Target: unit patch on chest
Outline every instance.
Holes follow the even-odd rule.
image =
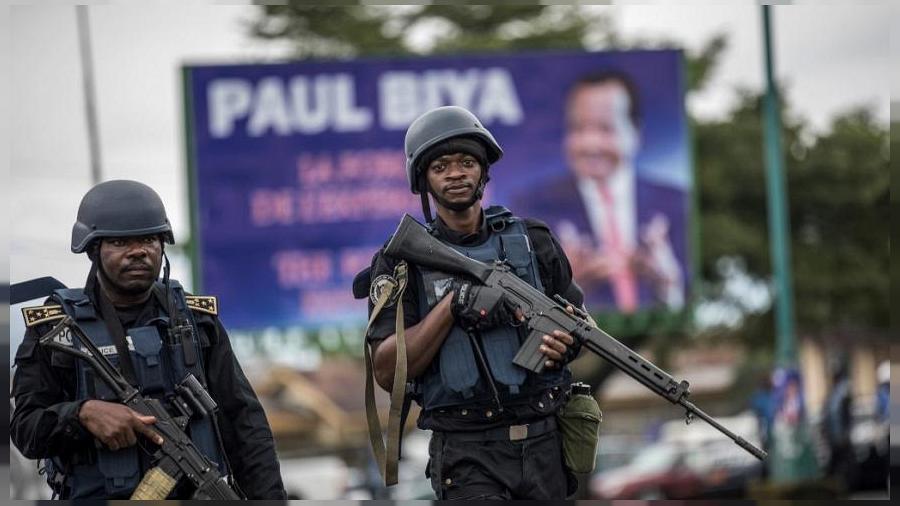
[[[188,307],[193,310],[204,313],[214,315],[218,314],[217,298],[213,296],[186,296],[186,302]]]

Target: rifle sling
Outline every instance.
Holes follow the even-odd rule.
[[[99,286],[96,292],[97,298],[102,318],[114,343],[119,359],[119,367],[125,380],[132,385],[139,388],[133,363],[127,345],[125,331],[114,307],[102,290]]]
[[[397,285],[390,285],[385,287],[375,304],[364,335],[368,335],[370,327],[395,290],[400,288],[397,296],[396,333],[396,357],[387,429],[387,443],[382,436],[382,428],[378,415],[374,392],[374,365],[370,346],[367,341],[364,346],[366,366],[366,377],[365,394],[366,414],[370,440],[374,456],[386,486],[397,484],[400,441],[402,433],[401,415],[406,391],[407,371],[407,364],[402,296],[406,286],[407,266],[404,261],[395,267],[393,279],[397,281]]]

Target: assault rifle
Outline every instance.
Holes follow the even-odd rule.
[[[470,258],[442,243],[430,234],[425,227],[406,214],[385,249],[386,254],[444,272],[473,278],[483,285],[501,289],[513,304],[523,312],[528,335],[512,362],[537,374],[543,371],[546,359],[540,350],[542,336],[558,329],[570,334],[592,352],[598,355],[649,389],[672,403],[684,407],[688,424],[696,415],[731,439],[742,448],[761,460],[766,459],[767,453],[730,431],[688,400],[690,384],[685,380],[680,382],[609,335],[586,321],[585,314],[576,308],[574,315],[565,310],[570,303],[558,295],[553,300],[515,275],[505,263],[499,261],[491,265]]]
[[[178,396],[174,405],[183,414],[176,418],[171,415],[157,399],[142,396],[137,389],[127,382],[71,317],[67,316],[40,339],[40,345],[74,356],[87,362],[101,379],[108,385],[120,402],[142,415],[156,417],[156,422],[153,427],[162,437],[164,441],[152,458],[158,464],[145,475],[130,499],[151,500],[161,500],[166,498],[181,479],[189,479],[195,490],[192,499],[229,500],[240,500],[239,496],[220,474],[217,465],[201,453],[183,430],[192,415],[215,416],[215,403],[193,375],[189,374],[178,388]],[[72,338],[73,333],[83,347],[77,349]]]

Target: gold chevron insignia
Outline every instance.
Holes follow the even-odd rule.
[[[186,300],[188,307],[196,311],[197,311],[213,315],[218,315],[218,306],[216,297],[212,296],[186,296]]]
[[[61,319],[65,317],[65,314],[60,305],[49,305],[47,306],[28,307],[22,309],[23,316],[27,327],[31,327],[36,325]]]

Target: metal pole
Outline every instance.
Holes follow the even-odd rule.
[[[770,252],[775,283],[776,361],[778,367],[775,386],[780,389],[781,405],[776,407],[775,423],[773,427],[770,475],[774,482],[797,482],[814,478],[818,473],[807,426],[802,386],[802,373],[799,369],[795,334],[788,207],[782,143],[782,126],[780,117],[778,92],[774,75],[774,59],[772,50],[771,7],[763,4],[762,13],[766,83],[763,124],[766,172]]]
[[[778,92],[774,77],[770,19],[770,6],[763,5],[763,14],[765,57],[766,91],[764,106],[765,122],[764,135],[768,205],[768,218],[770,241],[770,249],[776,286],[776,306],[777,358],[780,365],[786,366],[795,364],[797,360],[795,338],[792,273],[790,263],[789,217],[786,204],[787,196],[781,139],[782,131],[780,117]]]
[[[100,144],[96,113],[94,79],[88,10],[88,5],[77,5],[76,10],[80,53],[82,68],[83,86],[85,101],[85,110],[92,180],[93,184],[99,183],[102,179],[100,156]]]

